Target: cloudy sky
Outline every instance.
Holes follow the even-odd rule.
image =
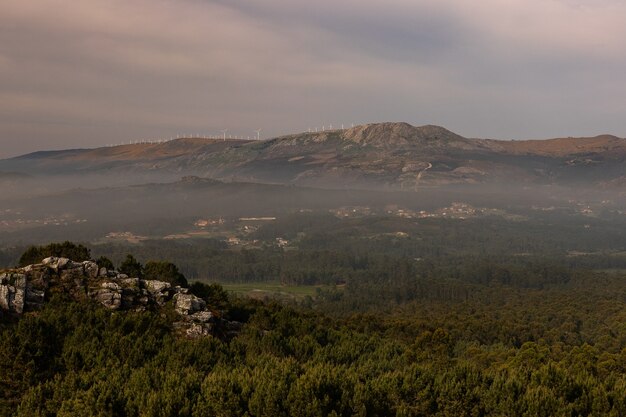
[[[322,126],[383,121],[405,121],[416,125],[437,123],[465,136],[515,139],[604,134],[626,135],[626,3],[622,0],[325,0],[307,1],[281,0],[0,0],[0,158],[35,150],[96,146],[148,138],[167,138],[180,133],[216,134],[227,127],[232,134],[248,136],[261,127],[263,138]]]

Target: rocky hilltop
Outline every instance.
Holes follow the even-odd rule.
[[[0,272],[0,313],[18,316],[41,309],[51,296],[57,293],[61,293],[76,301],[85,301],[92,300],[111,310],[141,311],[172,308],[176,318],[174,326],[179,332],[189,337],[196,337],[208,335],[227,336],[237,331],[239,324],[221,319],[219,312],[211,310],[205,301],[191,293],[185,288],[162,281],[141,279],[98,267],[96,263],[91,261],[75,262],[66,258],[48,257],[40,263],[16,269]]]

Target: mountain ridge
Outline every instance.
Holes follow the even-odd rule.
[[[585,183],[603,185],[621,183],[626,159],[626,139],[607,134],[590,137],[514,141],[466,138],[443,127],[434,125],[415,126],[402,122],[387,122],[361,125],[349,128],[292,134],[260,141],[183,138],[161,143],[147,143],[81,150],[38,152],[0,161],[0,169],[15,171],[25,163],[32,172],[50,175],[61,173],[155,173],[183,175],[197,175],[227,180],[319,186],[363,186],[411,189],[426,185],[469,184],[511,181],[521,183]]]

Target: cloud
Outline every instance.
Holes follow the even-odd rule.
[[[468,136],[519,137],[593,134],[608,131],[625,136],[620,116],[624,108],[626,57],[626,5],[616,0],[483,0],[476,2],[453,0],[359,0],[300,2],[281,0],[176,0],[85,0],[77,3],[66,0],[6,0],[0,3],[0,99],[0,157],[40,148],[94,145],[151,136],[167,136],[186,130],[210,133],[226,127],[245,136],[260,126],[270,136],[317,125],[388,120],[442,124]]]

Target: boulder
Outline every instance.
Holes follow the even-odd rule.
[[[0,308],[7,311],[19,314],[23,313],[26,293],[26,275],[19,273],[3,273],[0,277]]]
[[[122,287],[118,284],[114,282],[104,282],[101,284],[101,288],[112,290],[116,290],[117,291],[122,289]]]
[[[192,294],[186,294],[178,293],[174,295],[175,309],[179,314],[184,315],[191,315],[197,312],[205,310],[206,306],[206,302],[202,299]]]
[[[193,321],[203,323],[207,323],[213,320],[213,314],[209,311],[199,311],[195,313],[194,313],[189,316]]]
[[[192,323],[186,328],[185,334],[190,338],[195,338],[207,336],[212,334],[212,325],[203,323],[202,324],[198,323]]]
[[[140,286],[140,279],[138,278],[125,278],[120,280],[120,282],[125,286],[138,289]]]
[[[82,263],[82,265],[85,275],[86,275],[90,278],[94,279],[98,277],[99,275],[99,269],[98,265],[94,262],[90,261],[86,261]]]
[[[60,257],[61,258],[57,258],[56,264],[56,268],[54,269],[60,270],[64,268],[70,261],[68,258]]]
[[[42,264],[56,271],[58,271],[64,268],[70,261],[68,258],[58,257],[48,257],[48,258],[43,259]]]
[[[42,265],[36,265],[36,266],[28,270],[26,268],[22,269],[27,277],[28,284],[28,288],[43,291],[45,292],[49,287],[51,278],[51,271],[46,267]]]
[[[32,264],[22,268],[22,269],[24,273],[28,273],[40,268],[44,265],[42,264]]]
[[[42,309],[45,301],[45,291],[32,288],[29,282],[27,285],[25,297],[25,309],[29,310],[29,311]]]
[[[119,309],[122,305],[122,295],[118,292],[105,289],[101,289],[95,293],[94,298],[98,301],[104,306],[110,309],[115,310]]]
[[[97,290],[90,294],[96,300],[109,309],[116,310],[122,308],[122,288],[117,283],[111,282],[103,282],[100,289]]]
[[[146,289],[151,293],[161,293],[165,290],[171,288],[171,284],[167,282],[155,280],[146,280],[143,282]]]
[[[63,269],[81,270],[79,271],[84,272],[84,266],[82,262],[76,262],[69,260],[68,261],[63,267]]]
[[[163,306],[171,297],[171,285],[166,282],[155,280],[140,280],[149,295],[154,301],[158,305]]]
[[[65,269],[61,271],[60,270],[58,284],[66,292],[70,294],[75,297],[81,297],[85,295],[87,288],[86,284],[88,279],[85,275],[81,264],[81,268],[75,268]]]

